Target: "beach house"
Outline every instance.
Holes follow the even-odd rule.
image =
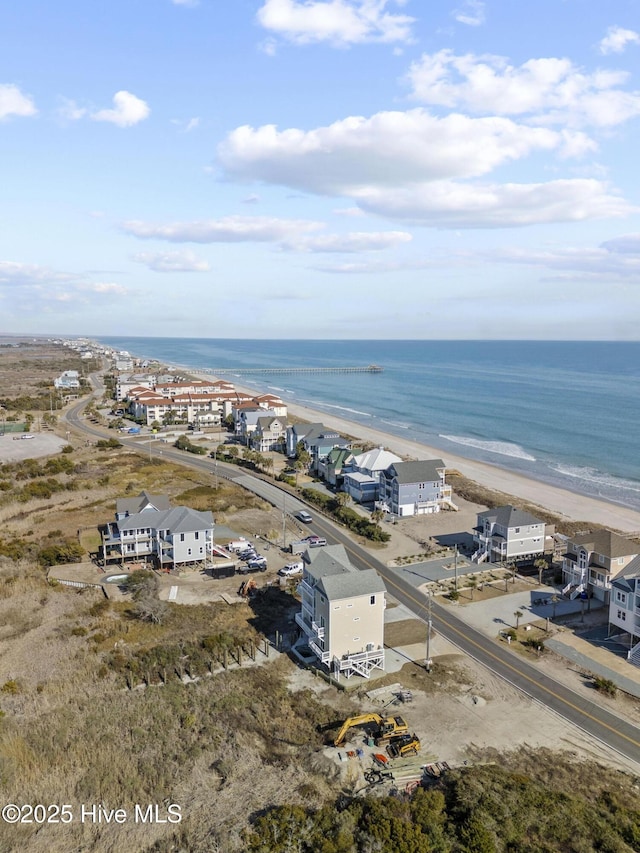
[[[567,551],[564,557],[562,569],[563,574],[564,594],[574,598],[585,590],[588,595],[599,599],[606,603],[610,603],[611,584],[640,552],[640,544],[608,530],[598,530],[594,532],[571,536],[567,543]]]
[[[336,431],[326,427],[321,422],[312,424],[295,424],[287,428],[286,439],[286,450],[288,458],[295,458],[299,444],[309,453],[311,461],[309,467],[310,471],[317,473],[321,462],[326,458],[332,449],[337,448],[349,449],[352,441],[343,437]]]
[[[197,511],[184,506],[171,507],[169,500],[165,495],[152,495],[144,490],[138,497],[129,499],[119,499],[116,503],[115,521],[107,523],[100,528],[101,540],[101,556],[105,565],[111,562],[125,563],[132,560],[150,562],[157,568],[171,570],[183,565],[206,564],[213,552],[214,521],[211,511]]]
[[[640,667],[640,556],[636,556],[611,582],[609,609],[609,636],[617,635],[617,639],[629,645],[628,659],[630,663]]]
[[[375,569],[359,571],[352,566],[342,545],[307,551],[304,556],[303,577],[298,589],[301,599],[301,610],[296,615],[296,621],[303,633],[303,639],[319,664],[327,668],[335,677],[359,675],[368,678],[373,670],[385,668],[384,637],[385,585]]]
[[[472,560],[477,563],[488,562],[492,563],[509,561],[532,560],[544,554],[546,541],[546,524],[530,513],[509,505],[480,512],[477,516],[477,524],[474,530],[474,542],[477,549],[473,555]]]
[[[423,461],[395,462],[380,473],[380,481],[378,507],[385,511],[401,517],[437,512],[444,508],[458,509],[452,501],[452,489],[445,482],[445,466],[441,458]]]
[[[381,447],[379,447],[351,457],[350,463],[343,468],[343,490],[348,493],[355,502],[363,504],[368,503],[373,503],[379,498],[381,473],[394,464],[403,462],[401,458]]]
[[[348,465],[353,454],[349,448],[341,447],[336,447],[329,451],[329,453],[318,461],[318,476],[334,487],[340,487],[343,482],[343,472]]]
[[[249,444],[252,449],[261,453],[278,450],[282,450],[285,441],[287,422],[286,417],[271,415],[263,415],[257,418],[255,428],[249,439]]]

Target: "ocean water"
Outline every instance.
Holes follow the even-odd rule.
[[[224,378],[260,390],[273,390],[286,399],[439,448],[446,456],[446,451],[497,465],[573,491],[640,509],[640,342],[396,341],[279,341],[109,337],[100,339],[111,347],[191,368],[325,367],[381,365],[383,373],[310,373],[271,375],[233,374]]]

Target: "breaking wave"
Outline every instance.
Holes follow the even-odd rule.
[[[574,466],[560,463],[551,463],[550,467],[558,473],[571,478],[581,480],[589,483],[593,486],[608,490],[615,489],[623,489],[640,493],[640,482],[625,479],[601,472],[594,468]]]
[[[453,443],[482,450],[487,452],[534,462],[536,461],[535,457],[526,452],[523,448],[516,444],[498,441],[489,441],[460,436],[442,434],[438,436]]]

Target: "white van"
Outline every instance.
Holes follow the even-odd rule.
[[[237,552],[243,551],[253,547],[252,542],[242,537],[237,540],[233,540],[226,545],[226,550],[236,553]]]

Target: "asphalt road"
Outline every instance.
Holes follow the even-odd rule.
[[[461,650],[534,700],[547,707],[578,727],[587,738],[594,738],[640,765],[640,729],[607,711],[543,673],[506,647],[475,630],[440,605],[432,601],[432,622],[434,630]],[[143,443],[138,440],[120,438],[124,445],[139,452],[171,460],[215,475],[216,466],[218,475],[234,481],[258,494],[277,507],[284,507],[290,515],[303,508],[310,509],[315,517],[309,531],[324,536],[331,543],[343,544],[353,564],[359,569],[374,568],[383,578],[390,594],[422,620],[427,618],[428,598],[354,542],[338,527],[318,515],[316,511],[273,483],[262,480],[232,466],[203,457],[195,456],[158,442]],[[92,425],[79,416],[87,401],[79,401],[64,417],[71,426],[94,437],[105,438],[109,433]],[[522,725],[526,727],[526,719],[522,719]]]

